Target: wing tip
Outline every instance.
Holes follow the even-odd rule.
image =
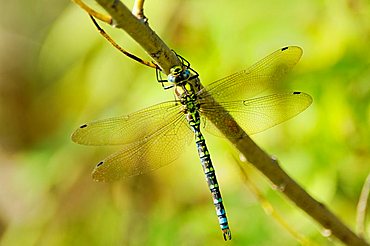
[[[307,102],[307,107],[305,108],[307,108],[312,104],[313,100],[313,98],[308,94],[303,92],[297,91],[295,91],[291,94],[296,95],[300,95],[300,96],[305,98],[306,100],[307,98],[308,104]]]
[[[100,161],[95,167],[91,174],[92,179],[97,182],[108,183],[113,183],[121,180],[123,178],[122,177],[119,173],[119,171],[111,169],[109,164],[110,164],[108,160],[107,164],[105,160],[101,161]],[[107,165],[102,165],[105,164]]]
[[[89,128],[90,124],[86,123],[86,124],[81,125],[72,133],[71,138],[72,141],[78,144],[87,145],[101,145],[101,143],[96,141],[94,142],[90,141],[89,137],[91,134],[91,128]]]
[[[303,49],[301,47],[297,46],[286,46],[282,48],[281,47],[280,51],[285,53],[288,52],[297,53],[299,54],[299,58],[301,57],[303,53]]]
[[[79,128],[73,132],[71,136],[71,140],[76,143],[80,144],[84,144],[83,143],[81,140],[80,132],[80,128]]]
[[[281,48],[281,51],[291,50],[294,49],[302,51],[304,50],[299,46],[293,45],[287,45],[289,46],[285,46]]]
[[[73,132],[71,136],[71,140],[76,143],[79,143],[77,135],[78,131],[78,128],[77,130]]]
[[[104,161],[100,161],[95,167],[91,175],[93,180],[99,182],[107,182],[107,181],[104,174],[106,173],[100,168],[98,167],[101,167],[104,163]]]

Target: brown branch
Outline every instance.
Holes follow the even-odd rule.
[[[332,213],[321,203],[312,198],[308,193],[283,171],[276,160],[272,158],[253,142],[247,134],[243,133],[241,137],[237,139],[233,138],[228,138],[245,157],[272,182],[274,186],[310,216],[318,222],[333,235],[347,245],[368,245],[364,240],[358,236],[346,226]],[[118,0],[95,0],[113,17],[113,25],[126,31],[134,40],[138,42],[163,70],[167,75],[171,68],[177,65],[182,65],[175,55],[155,33],[149,26],[138,19]],[[225,110],[223,113],[229,116],[229,122],[233,122],[234,125],[238,127],[237,123],[233,119]],[[222,129],[224,136],[228,136],[228,132]],[[243,130],[239,127],[241,132]]]
[[[334,236],[347,245],[368,245],[364,240],[358,236],[352,231],[337,217],[321,203],[317,201],[312,197],[300,186],[282,170],[277,161],[269,156],[252,141],[248,136],[245,136],[241,139],[234,143],[238,149],[247,159],[250,162],[264,174],[274,185],[277,189],[283,193],[300,208],[319,223]]]
[[[241,166],[246,162],[246,158],[239,158],[242,160],[237,160],[237,158],[233,156],[233,157],[239,168],[241,175],[244,180],[244,183],[247,187],[254,195],[261,205],[267,215],[269,215],[286,230],[297,240],[300,245],[312,245],[310,246],[317,245],[303,236],[291,226],[288,223],[274,208],[273,206],[262,193],[259,189],[256,184],[252,182],[251,178],[249,176],[250,173],[253,173],[252,167],[248,165]]]

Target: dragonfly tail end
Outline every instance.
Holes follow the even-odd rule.
[[[224,229],[222,230],[224,239],[225,241],[230,240],[231,240],[232,236],[231,238],[231,233],[230,229],[226,228],[228,229]]]

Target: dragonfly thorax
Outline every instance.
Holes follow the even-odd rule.
[[[196,99],[196,95],[195,94],[191,94],[189,95],[184,95],[181,99],[181,105],[182,103],[185,107],[184,113],[193,113],[199,110],[199,104]]]
[[[194,88],[193,84],[189,83],[189,81],[185,81],[181,83],[176,85],[175,86],[174,93],[177,99],[180,100],[181,104],[185,105],[190,102],[195,102],[197,99],[196,91]]]

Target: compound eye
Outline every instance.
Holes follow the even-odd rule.
[[[184,80],[189,78],[190,77],[190,73],[189,69],[186,69],[184,70],[182,76],[183,74],[183,78]]]
[[[170,69],[170,74],[168,76],[168,80],[169,82],[173,82],[173,83],[177,82],[178,78],[181,74],[182,73],[182,69],[181,66],[176,66]]]

